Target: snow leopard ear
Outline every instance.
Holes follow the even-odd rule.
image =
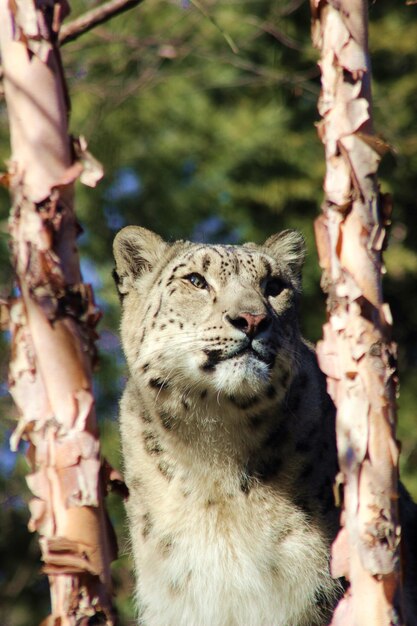
[[[273,235],[267,239],[263,245],[267,252],[290,270],[294,275],[297,281],[301,281],[301,273],[306,254],[306,249],[305,240],[303,236],[299,231],[290,229]]]
[[[126,295],[132,287],[136,278],[137,278],[145,272],[151,271],[154,266],[162,257],[168,245],[160,236],[153,232],[144,228],[136,226],[127,226],[117,233],[113,243],[113,251],[116,264],[113,274],[120,297]]]

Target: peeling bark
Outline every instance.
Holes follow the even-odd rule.
[[[53,626],[74,626],[85,618],[100,615],[101,623],[114,624],[111,594],[110,564],[116,553],[115,539],[103,505],[106,486],[101,468],[99,441],[92,389],[92,368],[95,358],[95,327],[99,317],[90,285],[82,283],[76,241],[79,230],[73,207],[73,183],[77,177],[91,185],[101,177],[101,169],[87,152],[84,140],[72,141],[68,134],[69,103],[58,48],[56,44],[61,20],[69,12],[65,0],[55,3],[21,0],[17,3],[0,0],[0,36],[5,92],[9,115],[12,151],[8,176],[4,178],[10,187],[13,203],[10,218],[11,250],[20,296],[9,303],[9,318],[12,335],[12,356],[9,373],[10,389],[21,416],[11,439],[12,449],[16,450],[21,437],[29,441],[28,458],[31,471],[26,480],[35,497],[30,502],[30,529],[39,533],[45,573],[49,576],[53,614],[43,623]]]
[[[344,506],[342,514],[342,528],[332,549],[332,572],[334,576],[344,576],[351,582],[348,592],[337,608],[332,625],[359,626],[401,624],[401,617],[393,610],[394,594],[399,585],[399,552],[400,530],[397,507],[398,449],[395,437],[396,413],[396,348],[391,339],[392,321],[389,306],[383,302],[381,279],[383,271],[382,255],[391,213],[391,200],[379,192],[376,174],[380,158],[388,147],[373,134],[370,86],[370,66],[367,42],[367,3],[363,0],[344,0],[338,1],[311,0],[313,23],[313,43],[321,52],[320,64],[322,87],[318,108],[322,118],[318,126],[319,135],[324,145],[326,158],[325,195],[322,215],[316,220],[315,227],[320,264],[323,270],[322,285],[327,293],[328,320],[324,327],[324,336],[318,347],[319,362],[328,379],[328,389],[337,407],[337,442],[341,473],[340,480],[344,485]]]

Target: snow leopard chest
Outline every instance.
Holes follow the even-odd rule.
[[[140,569],[146,573],[139,581],[139,592],[145,603],[143,617],[145,624],[217,626],[238,626],[249,624],[253,626],[289,626],[293,624],[311,624],[320,617],[320,609],[317,604],[320,593],[325,589],[330,596],[333,592],[333,585],[328,572],[327,545],[321,531],[312,532],[311,526],[283,499],[275,504],[281,515],[266,511],[262,499],[258,503],[247,500],[235,502],[229,495],[229,502],[204,502],[192,499],[185,508],[178,506],[178,500],[164,503],[164,509],[155,514],[143,513],[145,520],[145,536],[140,551]],[[316,567],[309,566],[313,558]]]

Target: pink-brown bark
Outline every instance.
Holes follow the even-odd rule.
[[[25,0],[17,5],[0,0],[0,38],[6,99],[9,113],[12,153],[8,178],[13,201],[10,224],[12,258],[20,294],[10,305],[10,323],[12,334],[12,357],[10,367],[10,389],[19,409],[20,419],[12,438],[14,450],[22,437],[29,441],[28,459],[31,470],[27,480],[34,496],[30,503],[31,519],[28,527],[39,532],[44,568],[50,579],[52,607],[48,625],[74,626],[81,620],[101,612],[108,625],[115,623],[111,600],[110,563],[115,554],[115,543],[103,505],[104,485],[101,477],[98,432],[92,391],[95,327],[99,317],[90,287],[81,282],[76,240],[78,229],[73,207],[73,182],[83,169],[74,154],[83,150],[81,142],[74,146],[68,134],[68,100],[59,52],[55,43],[61,19],[68,10],[64,2],[54,4],[52,13],[48,3]]]
[[[312,0],[313,40],[321,53],[322,90],[319,102],[320,115],[319,134],[324,144],[326,157],[325,198],[322,215],[316,221],[316,238],[323,275],[323,285],[328,294],[328,320],[324,327],[324,336],[318,347],[319,362],[328,379],[328,388],[337,408],[337,439],[341,477],[344,487],[343,527],[333,547],[332,571],[335,576],[345,576],[350,582],[350,590],[336,611],[333,624],[340,626],[389,626],[394,619],[393,608],[394,593],[399,584],[399,547],[400,531],[397,508],[398,450],[395,438],[396,408],[395,346],[391,342],[391,317],[388,305],[383,300],[381,278],[383,269],[382,254],[391,207],[389,199],[380,194],[375,174],[385,145],[373,135],[370,89],[370,68],[367,41],[367,4],[362,0],[343,0],[339,3]]]

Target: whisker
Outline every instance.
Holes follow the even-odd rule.
[[[155,399],[155,403],[157,402],[160,394],[164,386],[165,385],[166,385],[173,370],[173,367],[163,381],[161,386],[159,389]]]

